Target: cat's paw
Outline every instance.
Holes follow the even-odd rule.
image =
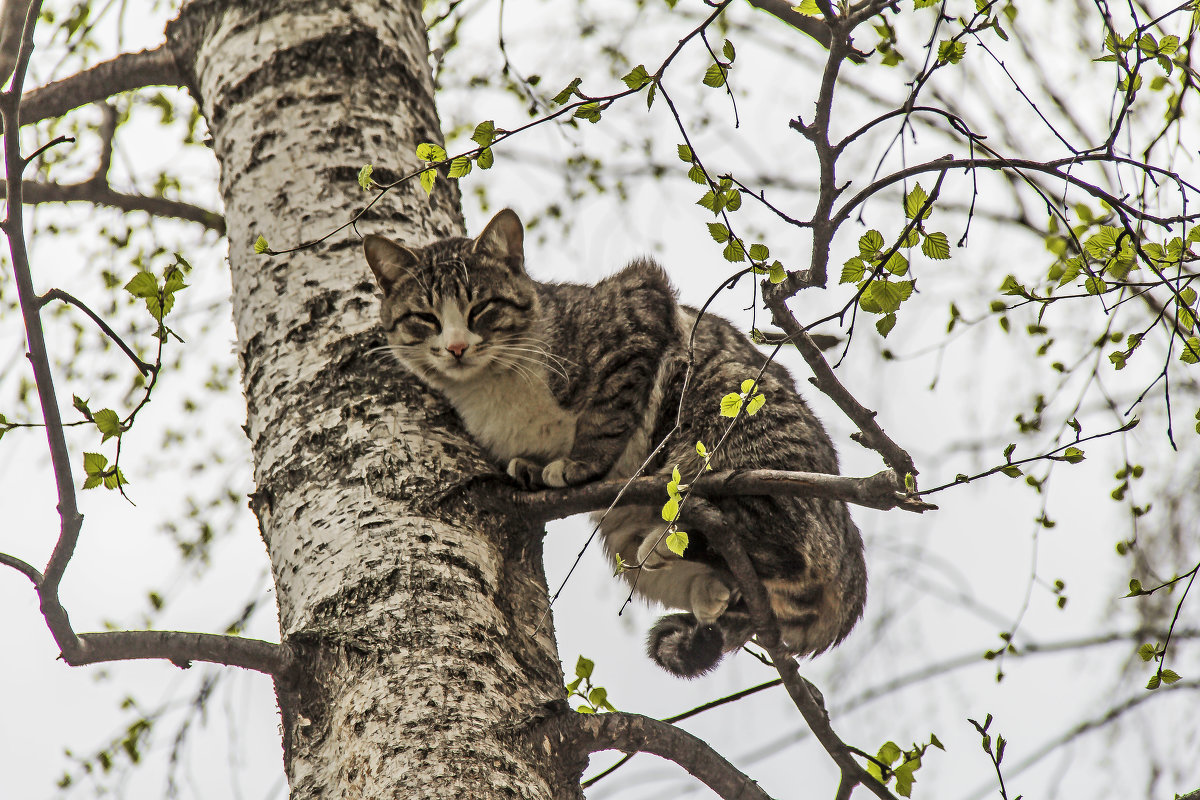
[[[547,464],[541,473],[541,481],[546,486],[558,488],[580,484],[587,481],[591,476],[589,467],[582,462],[566,459],[558,459]]]
[[[525,489],[539,488],[542,484],[543,467],[535,462],[522,458],[512,458],[509,463],[506,470],[507,474]]]
[[[731,590],[715,573],[700,574],[694,579],[690,588],[690,599],[692,612],[702,625],[712,625],[727,609],[733,597]]]

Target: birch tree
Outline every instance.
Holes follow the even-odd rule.
[[[577,798],[589,754],[608,749],[653,753],[676,762],[722,798],[770,796],[708,743],[665,722],[615,710],[593,686],[586,658],[569,682],[560,665],[541,550],[545,521],[614,503],[662,501],[667,489],[653,478],[534,493],[518,491],[470,439],[439,396],[378,366],[377,299],[359,252],[361,234],[377,232],[414,244],[465,233],[460,190],[498,160],[539,162],[519,149],[525,132],[540,125],[602,126],[634,104],[660,115],[676,139],[623,173],[618,164],[563,164],[568,197],[576,180],[623,191],[638,174],[676,171],[692,183],[718,258],[732,270],[714,289],[761,280],[754,302],[770,316],[753,333],[775,353],[791,347],[877,464],[863,476],[745,473],[711,475],[688,488],[693,516],[720,531],[719,513],[704,498],[733,494],[817,493],[893,514],[932,512],[941,494],[1008,475],[1041,494],[1054,466],[1078,464],[1095,440],[1123,439],[1137,422],[1087,418],[1083,398],[1042,420],[1053,397],[1017,419],[1021,435],[1057,428],[1050,441],[1002,444],[977,471],[950,472],[909,455],[900,413],[869,408],[821,347],[840,340],[816,329],[836,320],[845,347],[870,334],[884,343],[920,299],[912,268],[928,275],[951,254],[947,220],[986,218],[1044,239],[1051,255],[1036,276],[1009,270],[975,314],[948,303],[948,331],[995,321],[1006,335],[1028,308],[1027,335],[1050,351],[1053,335],[1042,317],[1066,302],[1097,316],[1074,333],[1086,361],[1161,366],[1135,405],[1161,381],[1167,431],[1173,437],[1170,388],[1194,406],[1196,356],[1193,185],[1176,162],[1184,103],[1194,92],[1194,5],[1117,14],[1098,5],[1096,56],[1114,71],[1109,127],[1096,142],[1044,70],[1035,74],[1055,122],[1030,103],[1064,147],[1063,153],[1020,152],[1002,106],[983,114],[938,93],[938,80],[964,59],[1008,39],[1012,5],[984,1],[955,10],[921,0],[900,12],[887,2],[749,3],[815,59],[812,105],[795,112],[788,126],[807,149],[808,186],[720,167],[681,105],[680,60],[699,54],[706,67],[690,84],[727,97],[737,118],[738,34],[727,0],[667,12],[676,24],[660,53],[612,56],[614,88],[596,89],[580,74],[552,91],[511,63],[501,28],[499,85],[528,106],[529,121],[470,118],[449,144],[433,97],[469,9],[450,1],[427,21],[420,3],[185,0],[158,48],[123,55],[30,90],[25,83],[40,25],[56,24],[68,41],[88,28],[89,3],[49,20],[40,1],[7,0],[0,69],[13,75],[3,100],[8,240],[40,420],[0,420],[0,435],[40,425],[47,438],[61,524],[44,567],[23,554],[0,552],[0,563],[29,579],[63,660],[73,665],[152,658],[170,669],[204,661],[272,676],[282,719],[283,761],[291,796]],[[180,337],[170,312],[195,269],[186,252],[155,252],[114,283],[153,323],[133,342],[65,287],[46,284],[27,250],[25,205],[78,201],[182,221],[226,237],[253,474],[250,502],[268,555],[279,618],[278,643],[225,634],[156,630],[78,631],[59,589],[88,526],[78,508],[79,488],[123,494],[138,480],[121,460],[122,442],[169,368]],[[109,98],[155,86],[183,87],[197,105],[189,133],[206,130],[219,168],[220,210],[171,197],[169,181],[146,194],[111,187],[113,138],[124,113]],[[716,542],[756,617],[757,645],[823,751],[837,797],[906,795],[935,737],[900,747],[886,738],[852,747],[838,736],[819,692],[784,651],[761,586],[734,536]],[[1117,544],[1137,560],[1128,594],[1160,603],[1135,631],[1112,634],[1153,668],[1151,682],[1166,694],[1198,687],[1171,667],[1177,647],[1197,632],[1177,622],[1196,570],[1184,545],[1151,567],[1152,540],[1137,528],[1150,505],[1132,497],[1141,466],[1126,457],[1117,491],[1134,526]],[[94,324],[137,374],[125,409],[103,408],[60,383],[43,328],[52,305]],[[98,103],[96,166],[82,181],[28,177],[81,143],[57,133],[54,119]],[[901,65],[906,54],[917,66],[900,101],[881,97],[847,70]],[[889,165],[890,143],[921,132],[953,152]],[[1152,81],[1169,97],[1160,134],[1138,116],[1138,92]],[[972,722],[1004,794],[1004,743],[988,718]],[[1020,616],[984,658],[1000,664],[1039,650],[1020,646]],[[798,301],[841,282],[849,292],[810,317],[797,314]],[[974,208],[979,189],[953,182],[962,174],[1011,196],[1008,207]],[[64,413],[70,393],[72,421],[93,437],[85,449],[68,442]],[[871,228],[849,232],[870,203],[892,205]],[[1145,307],[1132,328],[1116,326],[1112,311],[1135,302]],[[936,5],[932,35],[917,41],[915,14]],[[759,232],[774,225],[807,238],[801,249]],[[839,91],[853,90],[854,124],[838,122]],[[1090,363],[1050,368],[1060,373],[1100,375]],[[431,60],[427,25],[439,41]]]

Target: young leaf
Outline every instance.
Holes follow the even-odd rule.
[[[726,81],[726,68],[718,64],[714,63],[707,68],[703,81],[704,84],[714,88],[718,88],[724,85]]]
[[[437,162],[444,161],[447,156],[446,150],[440,146],[434,143],[425,142],[418,144],[415,151],[418,158],[426,162]]]
[[[724,417],[736,417],[740,410],[743,402],[741,394],[731,393],[724,396],[721,401],[720,408],[720,414]]]
[[[661,513],[662,519],[667,522],[674,522],[677,518],[679,514],[679,501],[678,496],[671,496],[662,508]]]
[[[357,182],[364,191],[370,190],[373,184],[371,176],[374,167],[370,164],[366,164],[360,168],[357,177]]]
[[[637,90],[649,83],[652,79],[644,65],[640,64],[622,78],[623,82],[632,90]]]
[[[950,258],[950,251],[947,237],[945,233],[939,232],[933,232],[925,235],[922,245],[922,252],[929,258],[940,260],[945,260]]]
[[[102,442],[114,436],[119,436],[122,432],[120,421],[115,411],[111,409],[102,409],[94,414],[93,421],[103,434]]]
[[[471,139],[482,147],[489,147],[495,139],[495,128],[493,120],[486,120],[477,125],[471,137]]]
[[[270,249],[269,245],[264,236],[260,234],[255,241],[253,245],[253,250],[255,254],[264,254],[269,253]]]
[[[684,532],[678,530],[669,534],[666,539],[666,545],[671,552],[683,558],[689,543],[688,535]]]
[[[420,173],[419,177],[421,186],[427,193],[431,193],[437,177],[437,172],[433,169],[428,169]]]
[[[580,655],[574,670],[576,676],[582,679],[589,679],[593,672],[595,666],[593,661]]]

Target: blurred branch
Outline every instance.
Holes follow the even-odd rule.
[[[103,100],[115,94],[149,86],[185,86],[184,78],[167,46],[163,45],[156,49],[123,54],[64,79],[30,91],[22,100],[21,125],[28,125],[48,118],[60,116],[75,108],[94,102]]]
[[[28,204],[84,202],[116,208],[126,212],[142,211],[155,216],[172,218],[197,223],[221,235],[225,235],[226,227],[223,215],[195,205],[165,198],[121,193],[114,190],[104,181],[90,180],[72,184],[59,184],[30,181],[24,181],[24,202]]]

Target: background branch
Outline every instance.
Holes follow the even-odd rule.
[[[22,125],[28,125],[48,118],[60,116],[75,108],[94,102],[103,100],[115,94],[149,86],[184,86],[184,80],[167,46],[163,45],[156,49],[121,55],[64,79],[30,91],[22,100]]]
[[[141,211],[156,216],[174,218],[197,223],[221,235],[226,233],[225,219],[220,214],[189,203],[162,198],[116,192],[103,180],[88,179],[88,181],[71,184],[58,184],[29,181],[24,182],[23,202],[27,204],[85,202],[116,208],[126,212]]]

